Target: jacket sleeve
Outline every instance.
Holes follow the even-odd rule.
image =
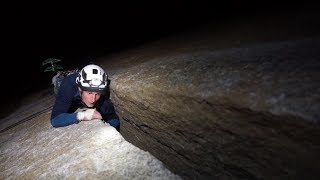
[[[102,117],[104,121],[107,121],[113,119],[119,119],[119,118],[116,113],[114,108],[113,104],[110,99],[105,99],[101,107],[100,108],[100,112]]]
[[[63,113],[59,115],[52,119],[51,120],[51,125],[54,127],[61,127],[79,123],[79,121],[78,121],[76,116],[78,115],[75,113]]]
[[[77,90],[73,87],[73,79],[66,79],[61,85],[58,93],[52,110],[51,119],[51,125],[54,127],[58,127],[67,126],[73,124],[80,123],[77,119],[77,114],[75,113],[70,113],[69,111],[70,107],[72,104],[72,100],[74,96],[75,92],[73,91]]]

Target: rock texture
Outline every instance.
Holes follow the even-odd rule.
[[[53,128],[50,124],[50,110],[47,111],[25,122],[4,131],[0,135],[0,179],[117,179],[147,179],[180,180],[181,178],[170,171],[157,159],[148,152],[142,150],[124,140],[120,133],[109,125],[105,124],[98,120],[83,122],[65,127]]]
[[[50,109],[52,108],[55,99],[53,95],[53,91],[52,88],[48,88],[50,89],[45,89],[34,93],[24,97],[20,99],[20,105],[16,108],[14,108],[13,112],[4,118],[0,119],[0,133],[4,132],[8,129],[12,128],[20,124],[33,118],[37,115],[46,112]]]
[[[291,40],[275,40],[237,45],[233,43],[238,41],[230,41],[230,47],[215,45],[215,43],[198,40],[193,35],[190,41],[186,40],[182,46],[177,39],[170,39],[170,45],[164,41],[151,44],[145,48],[139,48],[117,55],[106,57],[101,59],[110,75],[111,80],[111,97],[120,116],[122,125],[121,132],[125,139],[156,156],[172,170],[186,179],[301,179],[306,177],[310,179],[320,179],[320,129],[319,125],[320,89],[320,40],[319,36],[315,36],[303,38],[297,36]],[[114,64],[111,60],[117,60]]]

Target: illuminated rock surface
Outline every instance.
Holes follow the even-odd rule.
[[[219,26],[218,30],[214,25],[192,32],[161,40],[123,52],[100,58],[111,79],[111,96],[122,121],[121,133],[126,140],[156,156],[174,172],[186,179],[303,179],[320,179],[320,152],[320,100],[320,49],[319,22],[312,14],[308,16],[291,16],[255,18],[246,21],[228,22],[225,27]]]
[[[51,111],[49,110],[36,117],[2,132],[0,138],[0,179],[181,179],[180,177],[170,172],[162,163],[149,153],[140,149],[125,141],[121,134],[112,127],[103,123],[99,120],[84,122],[66,127],[56,128],[51,127],[49,119]]]

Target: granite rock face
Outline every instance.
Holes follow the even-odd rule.
[[[104,124],[101,120],[95,120],[83,122],[64,127],[57,128],[51,127],[50,120],[51,111],[47,110],[39,114],[33,118],[1,132],[0,141],[0,179],[117,179],[163,179],[180,180],[181,178],[167,169],[164,164],[149,153],[138,148],[125,140],[117,130],[108,124]]]
[[[154,42],[122,52],[101,57],[100,61],[102,66],[107,72],[111,80],[111,98],[121,119],[121,127],[120,132],[126,140],[156,156],[173,171],[185,179],[309,179],[320,179],[320,147],[319,107],[320,99],[320,25],[317,14],[300,14],[290,14],[231,20],[220,26],[216,24],[211,25]]]
[[[229,48],[213,50],[200,50],[185,52],[180,51],[156,55],[150,59],[122,67],[112,74],[111,97],[121,118],[121,133],[128,141],[149,152],[161,160],[172,170],[186,179],[207,179],[211,178],[224,179],[292,179],[306,177],[312,178],[320,176],[319,170],[320,164],[320,130],[319,126],[320,104],[320,60],[320,37],[283,41],[254,44],[242,47]]]

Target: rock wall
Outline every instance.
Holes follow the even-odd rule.
[[[239,33],[236,39],[229,39],[229,43],[222,38],[213,41],[212,36],[199,32],[190,36],[182,36],[157,42],[116,55],[108,56],[101,59],[102,63],[109,73],[111,80],[111,97],[121,118],[121,134],[130,142],[156,156],[172,170],[186,179],[300,179],[304,178],[313,179],[319,179],[320,153],[319,101],[320,97],[320,36],[296,36],[290,40],[286,37],[282,36],[286,29],[282,27],[281,35],[277,32],[271,35],[262,30],[258,31],[251,31],[253,36],[257,37],[255,43]],[[243,33],[247,28],[240,29],[234,28]]]
[[[0,179],[128,179],[145,179],[180,180],[181,178],[170,171],[157,159],[149,153],[138,148],[125,140],[117,130],[108,124],[104,124],[101,120],[96,120],[83,122],[64,127],[57,128],[53,128],[50,123],[51,110],[48,110],[28,120],[15,126],[5,130],[0,133]],[[19,116],[15,116],[10,119],[14,120]],[[31,110],[39,110],[38,106]],[[38,103],[44,105],[45,103]]]

